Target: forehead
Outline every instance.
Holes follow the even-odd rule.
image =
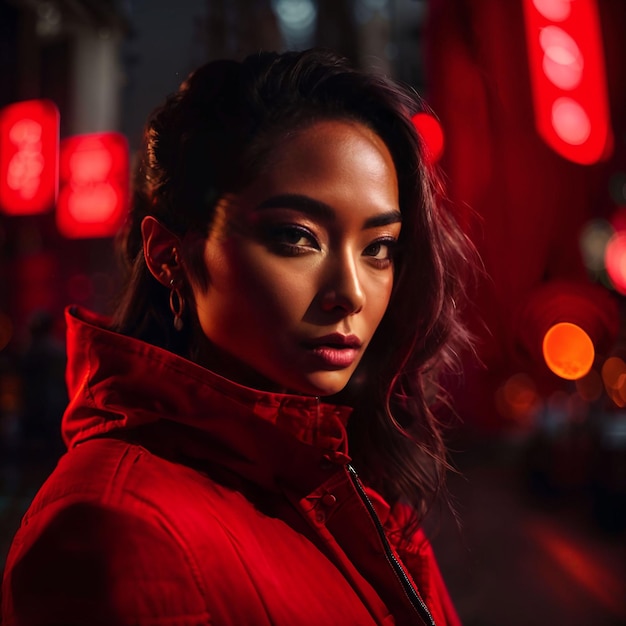
[[[371,164],[373,171],[382,166],[391,168],[395,175],[395,170],[389,149],[381,138],[371,129],[362,123],[346,120],[322,120],[287,133],[278,139],[268,155],[266,166],[279,165],[283,167],[292,163],[300,164],[319,160],[341,165],[344,160],[353,160],[362,154],[360,165],[364,165],[366,160]]]
[[[398,186],[396,170],[389,150],[384,142],[374,131],[360,123],[349,121],[326,120],[317,122],[279,138],[267,153],[258,173],[243,195],[264,195],[278,193],[293,193],[309,195],[333,206],[344,201],[370,205],[375,208],[378,204],[384,211],[398,206]]]

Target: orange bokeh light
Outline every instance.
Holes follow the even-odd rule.
[[[543,353],[545,361],[551,371],[560,377],[569,380],[576,380],[583,377],[590,371],[594,361],[595,353],[593,342],[587,333],[578,325],[567,322],[554,324],[546,333],[543,340]]]
[[[626,406],[626,363],[620,357],[614,356],[607,359],[603,364],[601,372],[607,394],[617,406],[622,407]]]
[[[532,379],[526,373],[519,373],[512,376],[497,390],[495,400],[498,411],[505,417],[517,422],[522,425],[531,421],[533,415],[539,407],[540,401],[536,387]]]

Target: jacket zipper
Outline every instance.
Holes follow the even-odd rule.
[[[361,483],[356,470],[349,462],[346,466],[350,475],[352,481],[361,499],[365,505],[376,527],[381,540],[388,560],[392,568],[402,585],[404,591],[412,605],[425,623],[429,626],[436,626],[433,618],[427,606],[419,596],[414,588],[403,567],[394,553],[388,540],[381,522],[370,500]]]

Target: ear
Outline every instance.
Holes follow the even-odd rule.
[[[141,227],[144,255],[147,267],[156,280],[168,288],[173,282],[180,283],[182,279],[183,269],[181,253],[181,243],[179,238],[152,216],[147,216],[142,219]]]

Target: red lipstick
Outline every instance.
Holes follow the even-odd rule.
[[[344,335],[340,333],[333,333],[304,342],[304,346],[312,353],[322,366],[339,369],[349,367],[356,359],[362,343],[356,335]]]

